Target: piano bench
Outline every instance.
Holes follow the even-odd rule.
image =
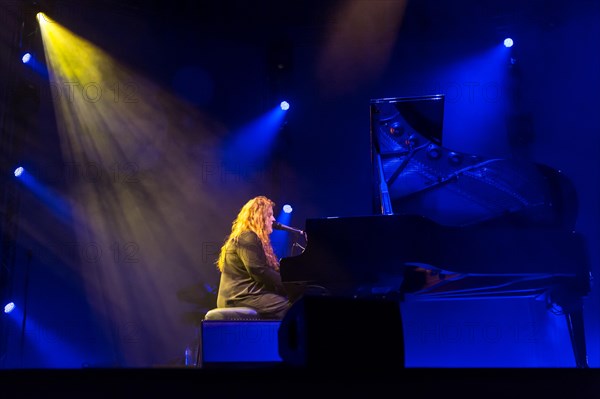
[[[258,312],[252,308],[246,307],[232,307],[228,308],[214,308],[208,311],[204,317],[204,320],[256,320],[260,318]]]

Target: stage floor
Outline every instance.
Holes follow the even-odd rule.
[[[373,395],[384,394],[393,396],[430,397],[441,395],[459,394],[461,398],[472,397],[480,398],[490,394],[512,398],[534,395],[533,397],[575,397],[579,398],[596,397],[600,389],[600,369],[565,369],[561,368],[543,369],[462,369],[412,368],[396,369],[391,365],[387,367],[326,367],[319,369],[289,367],[279,364],[272,365],[207,368],[174,367],[170,368],[80,369],[26,369],[0,370],[3,394],[9,392],[24,397],[43,397],[50,396],[88,398],[142,397],[147,395],[177,397],[184,394],[202,398],[205,394],[218,394],[222,397],[276,397],[281,398],[328,393],[342,395],[346,397],[369,397]]]

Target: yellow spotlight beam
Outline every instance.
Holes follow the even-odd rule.
[[[325,38],[325,42],[321,50],[319,62],[317,66],[317,74],[325,95],[342,95],[353,91],[360,85],[378,77],[387,64],[401,26],[407,1],[403,0],[393,1],[378,1],[348,0],[339,4]]]
[[[181,305],[175,294],[183,282],[207,281],[215,272],[212,254],[206,254],[207,248],[217,248],[220,243],[214,240],[215,226],[221,225],[221,210],[231,202],[230,187],[206,181],[205,168],[219,168],[220,161],[214,158],[217,133],[222,127],[191,106],[177,99],[149,80],[118,62],[106,52],[44,15],[39,16],[63,159],[76,171],[69,176],[69,200],[82,255],[81,270],[91,303],[100,314],[112,322],[112,329],[117,331],[128,366],[144,366],[156,361],[148,347],[135,344],[142,342],[144,335],[150,335],[147,340],[170,349],[174,355],[179,354],[182,340]],[[236,180],[236,190],[245,190],[246,182]],[[124,331],[128,337],[119,336]]]

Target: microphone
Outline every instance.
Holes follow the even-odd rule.
[[[274,229],[287,231],[292,233],[299,234],[305,236],[306,234],[303,230],[297,229],[280,223],[276,221],[275,220],[272,224],[272,225]]]

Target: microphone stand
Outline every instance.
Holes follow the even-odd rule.
[[[294,256],[294,249],[296,248],[300,248],[300,254],[304,252],[305,248],[306,247],[301,246],[298,242],[294,242],[292,245],[292,256]]]
[[[300,254],[304,252],[306,246],[308,241],[307,233],[305,231],[288,226],[275,221],[273,223],[273,229],[285,231],[293,234],[295,238],[290,251],[290,256],[295,256],[294,249],[299,248],[301,250]],[[297,236],[303,236],[305,241],[304,247],[299,243]]]
[[[293,256],[302,254],[305,250],[306,249],[307,239],[306,232],[301,236],[303,236],[306,242],[304,246],[303,246],[298,242],[298,238],[295,239],[292,245],[292,253],[291,255]],[[294,254],[294,250],[299,247],[300,251],[298,254]]]

